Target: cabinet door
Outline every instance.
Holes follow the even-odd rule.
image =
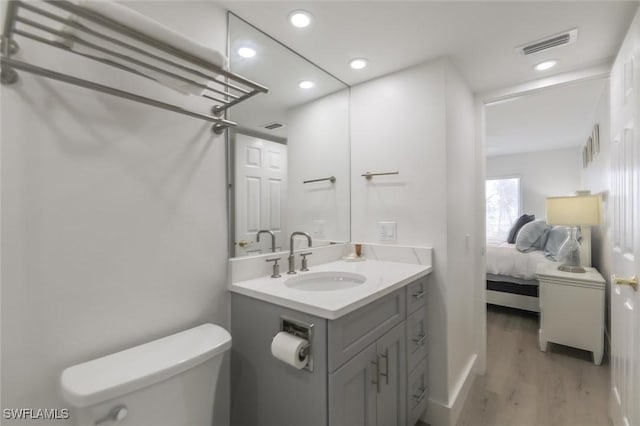
[[[376,363],[377,357],[375,343],[365,349],[342,366],[329,376],[329,425],[334,426],[376,426]]]
[[[407,376],[406,355],[406,337],[404,321],[381,337],[376,344],[380,386],[377,395],[377,402],[376,409],[378,426],[406,426],[406,380]]]

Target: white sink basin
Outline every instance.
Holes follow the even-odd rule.
[[[348,272],[330,271],[324,272],[308,272],[300,274],[285,280],[285,285],[291,288],[306,291],[328,291],[341,290],[355,287],[365,283],[366,277],[360,274]]]

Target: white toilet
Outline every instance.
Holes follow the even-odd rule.
[[[65,369],[61,376],[61,388],[65,400],[74,407],[71,411],[76,425],[122,425],[151,426],[162,425],[173,426],[212,425],[216,385],[224,353],[231,347],[231,336],[224,328],[211,324],[205,324],[135,347]]]

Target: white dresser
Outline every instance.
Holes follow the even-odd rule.
[[[558,271],[558,264],[543,263],[537,267],[537,276],[540,283],[539,293],[540,305],[540,321],[539,338],[540,350],[546,352],[548,342],[557,343],[582,349],[593,352],[593,360],[596,365],[600,365],[602,361],[604,345],[604,298],[605,280],[595,268],[587,267],[585,273],[574,273]]]

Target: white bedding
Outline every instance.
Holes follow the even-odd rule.
[[[520,252],[516,249],[515,244],[510,244],[505,242],[498,244],[487,244],[487,273],[510,276],[526,280],[531,280],[536,279],[535,271],[538,264],[542,262],[556,263],[544,257],[544,251],[535,251],[527,253]]]

